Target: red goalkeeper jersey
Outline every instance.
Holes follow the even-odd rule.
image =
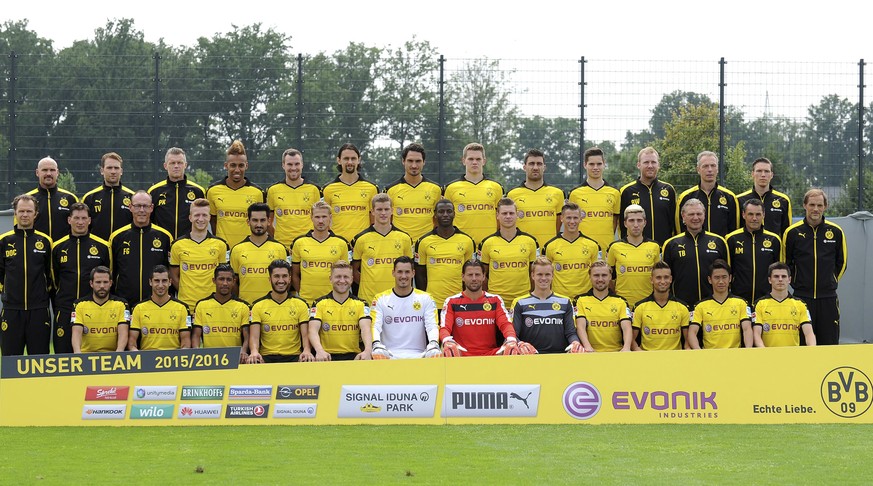
[[[463,292],[448,298],[441,314],[440,340],[444,341],[447,337],[452,336],[456,342],[467,350],[464,355],[471,356],[495,355],[502,343],[498,343],[498,328],[504,338],[512,337],[517,338],[511,319],[502,299],[497,295],[485,293],[477,299],[471,299]]]

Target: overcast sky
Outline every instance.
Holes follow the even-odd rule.
[[[635,59],[706,60],[724,57],[737,60],[817,60],[854,61],[866,57],[873,61],[873,43],[870,32],[873,7],[870,3],[838,0],[814,4],[741,0],[731,2],[653,1],[625,1],[577,2],[546,0],[501,3],[449,0],[427,2],[395,1],[315,1],[269,2],[263,0],[198,2],[156,0],[151,2],[95,1],[76,2],[51,0],[37,2],[22,0],[5,2],[0,16],[5,20],[30,19],[30,28],[55,41],[55,48],[65,48],[75,40],[88,38],[110,18],[131,17],[149,41],[163,38],[171,45],[191,45],[200,37],[231,30],[231,24],[246,25],[258,22],[291,35],[293,52],[311,53],[338,50],[353,41],[379,46],[400,44],[415,35],[432,43],[447,58],[465,57],[576,59],[583,55],[590,59]]]

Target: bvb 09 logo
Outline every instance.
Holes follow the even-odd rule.
[[[873,386],[868,376],[857,368],[849,367],[841,367],[831,370],[824,378],[821,385],[821,396],[824,404],[831,412],[840,417],[847,418],[857,417],[865,413],[872,406],[871,393]]]

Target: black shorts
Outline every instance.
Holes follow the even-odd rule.
[[[359,353],[331,353],[331,361],[343,361],[354,360]]]
[[[4,356],[23,355],[26,349],[28,355],[49,354],[50,350],[51,334],[52,327],[51,316],[48,308],[29,310],[17,310],[4,308],[0,313],[0,350]]]
[[[71,317],[72,312],[67,310],[59,310],[55,312],[54,329],[52,337],[54,352],[56,354],[73,353],[71,339],[72,330]]]
[[[279,363],[298,362],[299,355],[261,355],[265,363]]]

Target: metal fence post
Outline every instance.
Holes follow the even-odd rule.
[[[300,52],[297,57],[297,73],[296,92],[297,96],[296,105],[296,128],[297,142],[296,140],[297,149],[302,152],[304,151],[303,142],[303,74],[303,56]]]
[[[151,180],[158,180],[157,167],[161,164],[160,157],[160,149],[159,145],[160,141],[161,99],[160,66],[160,54],[156,51],[153,56],[154,62],[154,78],[153,121],[153,143],[151,171]]]
[[[580,67],[580,80],[579,84],[580,90],[580,101],[579,106],[580,110],[579,141],[579,149],[578,156],[579,168],[578,183],[581,185],[583,181],[583,171],[585,144],[585,110],[586,106],[585,99],[585,88],[586,84],[585,79],[585,67],[586,61],[584,56],[582,56],[579,61]]]
[[[439,109],[437,133],[437,142],[438,146],[437,155],[437,162],[439,170],[438,175],[438,179],[440,186],[444,185],[444,172],[445,130],[445,95],[444,91],[445,79],[444,69],[446,60],[444,56],[440,54],[439,61],[439,79],[438,83],[439,95]]]
[[[17,106],[18,102],[16,98],[17,74],[17,67],[18,55],[12,50],[9,55],[9,81],[7,98],[8,108],[8,140],[9,144],[8,153],[7,180],[6,195],[5,200],[9,200],[14,183],[14,168],[16,164],[16,152],[17,148],[16,131]]]
[[[726,163],[724,154],[725,152],[725,116],[724,112],[725,102],[725,62],[724,57],[721,57],[719,63],[720,76],[719,85],[719,150],[718,155],[720,163],[719,164],[719,180],[724,184],[725,179]]]
[[[864,198],[864,122],[865,124],[864,115],[865,108],[864,101],[864,68],[865,64],[864,59],[860,59],[859,66],[859,85],[858,120],[858,192],[857,211],[863,210]]]

